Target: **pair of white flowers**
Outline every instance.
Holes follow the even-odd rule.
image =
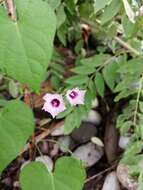
[[[63,112],[66,108],[64,100],[62,95],[60,94],[55,94],[47,93],[43,98],[45,101],[44,105],[42,109],[47,112],[49,112],[52,116],[53,118],[57,116],[59,113]],[[80,104],[84,104],[85,90],[80,90],[79,88],[75,88],[71,90],[68,90],[65,95],[67,99],[71,106],[80,105]]]

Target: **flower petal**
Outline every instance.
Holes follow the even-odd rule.
[[[59,114],[59,113],[64,111],[66,109],[62,95],[58,94],[51,94],[47,93],[43,98],[45,101],[45,102],[42,109],[45,111],[50,113],[51,114],[53,118]],[[53,104],[53,101],[56,101],[60,103],[58,104]]]
[[[84,104],[84,100],[85,94],[86,91],[84,90],[80,90],[79,88],[75,88],[71,90],[69,90],[67,91],[66,96],[67,99],[71,105],[77,105]]]

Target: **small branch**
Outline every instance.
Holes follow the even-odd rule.
[[[139,82],[138,92],[137,95],[136,104],[135,108],[133,122],[135,127],[137,124],[137,115],[139,104],[139,102],[141,94],[143,82],[143,74]]]
[[[139,52],[128,44],[129,43],[124,42],[123,40],[116,36],[115,38],[114,36],[114,40],[115,40],[122,46],[126,49],[127,49],[131,52],[135,54],[137,56],[141,55],[141,53]]]
[[[117,163],[114,164],[110,167],[92,176],[87,179],[86,179],[85,183],[87,183],[101,175],[111,170],[117,166]]]
[[[52,132],[62,126],[57,124],[56,125],[48,129],[37,136],[36,136],[34,140],[36,141],[34,143],[36,144],[43,140],[43,139],[52,133]],[[21,154],[28,150],[30,146],[30,143],[27,143],[24,148],[22,152],[21,153]]]
[[[14,4],[13,0],[5,0],[5,4],[8,12],[8,15],[11,17],[12,21],[16,21],[17,20],[16,17],[16,13]]]

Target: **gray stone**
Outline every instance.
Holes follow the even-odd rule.
[[[67,153],[70,148],[71,141],[72,141],[70,136],[62,136],[64,137],[60,137],[58,140],[59,147],[61,151],[65,153],[66,151]]]
[[[125,149],[126,149],[130,139],[129,137],[121,136],[120,136],[118,145],[119,145],[120,148]]]
[[[110,173],[106,176],[102,189],[103,190],[121,190],[120,185],[118,179],[116,175],[116,172],[112,172]]]
[[[84,164],[85,162],[85,167],[89,167],[93,165],[99,161],[103,154],[103,149],[100,147],[92,143],[88,143],[79,147],[73,152],[73,156],[78,159],[82,161],[83,161]]]
[[[96,126],[92,123],[86,122],[82,122],[81,126],[73,131],[71,135],[73,139],[74,140],[79,143],[84,143],[90,141],[91,137],[96,136],[97,132]]]
[[[123,164],[119,164],[117,168],[117,173],[116,171],[118,179],[122,185],[124,187],[129,190],[137,190],[138,186],[138,184],[136,180],[132,178],[129,174],[129,167],[127,165]]]
[[[95,110],[90,110],[89,114],[88,115],[88,116],[83,118],[83,121],[92,123],[96,125],[99,125],[101,122],[101,115]]]

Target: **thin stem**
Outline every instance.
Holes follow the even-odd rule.
[[[139,82],[138,94],[137,95],[136,104],[134,114],[133,123],[135,127],[137,123],[137,115],[139,103],[139,101],[141,93],[143,80],[143,74]]]
[[[125,42],[120,38],[116,36],[115,35],[114,40],[115,40],[122,46],[126,49],[127,49],[131,52],[135,54],[137,56],[141,55],[141,53],[137,51],[137,50],[127,43]]]
[[[85,183],[87,183],[101,175],[109,171],[118,165],[117,164],[116,162],[115,164],[114,164],[110,167],[92,176],[87,179],[86,179]]]

